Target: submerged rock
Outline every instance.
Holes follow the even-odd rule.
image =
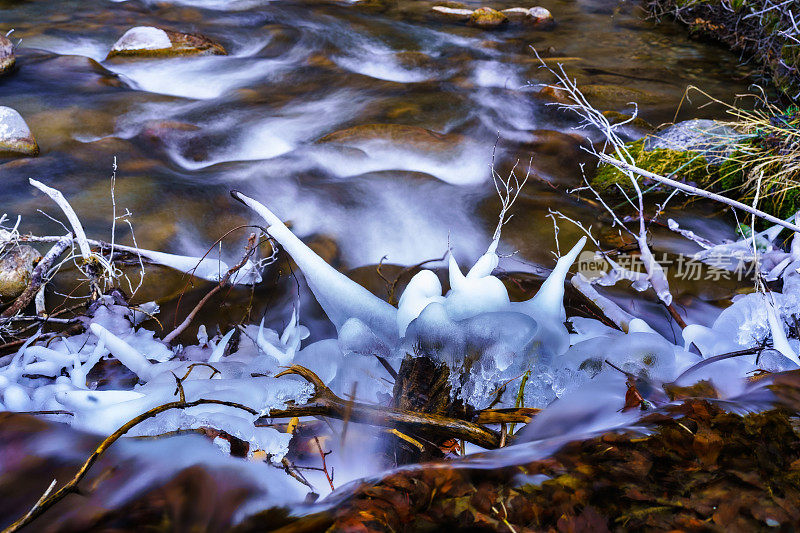
[[[162,57],[208,55],[228,55],[223,46],[207,37],[197,34],[189,34],[148,26],[140,26],[129,29],[113,46],[107,58],[124,57]]]
[[[15,65],[16,61],[13,44],[8,38],[0,34],[0,76],[1,76],[11,71]]]
[[[415,126],[391,124],[365,124],[333,132],[319,139],[317,143],[323,144],[327,143],[352,146],[357,146],[373,142],[388,142],[408,148],[416,149],[428,152],[445,152],[464,140],[462,136],[451,134],[443,134]]]
[[[637,129],[647,133],[653,132],[655,130],[654,126],[645,120],[638,116],[635,116],[614,111],[605,111],[601,114],[608,120],[610,124],[614,125],[624,123],[629,127]]]
[[[632,102],[642,105],[653,105],[661,103],[665,100],[665,96],[660,94],[620,85],[606,84],[588,84],[579,86],[579,90],[593,107],[602,110],[630,110]],[[556,103],[569,104],[574,103],[568,93],[563,89],[553,86],[545,86],[535,95],[541,99]]]
[[[35,264],[41,258],[41,254],[35,249],[26,245],[21,245],[12,248],[4,253],[0,254],[0,300],[10,300],[15,298],[23,292],[29,283]]]
[[[496,28],[508,23],[508,17],[504,14],[496,10],[489,7],[482,7],[472,12],[469,20],[469,24],[481,28]]]
[[[0,106],[0,157],[31,156],[37,156],[39,152],[39,148],[37,143],[26,122],[16,110],[4,106]]]

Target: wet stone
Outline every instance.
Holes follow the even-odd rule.
[[[35,156],[39,154],[39,147],[30,129],[25,121],[17,111],[8,107],[0,106],[0,157]]]
[[[13,44],[8,38],[0,34],[0,77],[8,73],[14,68],[16,61]]]
[[[543,29],[551,27],[556,23],[550,11],[542,7],[537,6],[532,8],[516,7],[502,10],[501,12],[508,17],[510,21],[518,23],[525,23],[530,24],[538,28]]]
[[[469,23],[474,26],[488,29],[500,27],[508,23],[508,17],[504,14],[498,11],[488,7],[482,7],[475,10],[470,17]]]
[[[532,8],[528,11],[528,15],[532,21],[536,26],[543,27],[550,27],[555,25],[555,21],[550,11],[542,7],[538,6]]]
[[[163,57],[209,55],[227,55],[226,50],[218,43],[207,37],[197,34],[188,34],[147,26],[140,26],[129,29],[113,46],[108,55],[108,59],[120,57],[136,58],[149,57]]]
[[[20,295],[25,289],[30,281],[32,272],[36,263],[41,258],[41,254],[35,249],[26,245],[15,246],[0,252],[0,301],[9,301]]]
[[[460,22],[468,22],[473,14],[473,11],[464,7],[453,7],[436,5],[431,10],[440,18]]]

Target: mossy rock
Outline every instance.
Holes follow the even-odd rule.
[[[489,29],[498,28],[508,23],[508,17],[499,11],[488,7],[481,7],[481,8],[474,10],[469,20],[470,25],[482,28]]]
[[[740,190],[745,183],[745,172],[739,161],[740,153],[734,153],[731,158],[719,164],[711,163],[703,153],[696,151],[684,151],[659,148],[650,150],[646,149],[646,138],[626,144],[626,147],[633,158],[636,166],[656,174],[688,183],[692,183],[701,188],[718,191]],[[599,191],[611,192],[618,191],[618,185],[627,193],[633,192],[633,187],[628,176],[611,164],[601,164],[591,183]],[[645,188],[658,183],[648,180],[644,180]]]
[[[738,150],[732,152],[727,159],[711,161],[700,151],[684,151],[661,148],[650,150],[646,149],[646,138],[625,145],[633,158],[636,166],[656,174],[698,186],[703,189],[719,193],[736,200],[749,204],[752,200],[755,191],[747,177],[753,161],[758,160],[752,154]],[[759,209],[783,219],[788,218],[800,210],[800,187],[786,187],[786,183],[770,182],[769,175],[765,174],[760,195]],[[629,177],[610,164],[601,164],[591,182],[592,186],[599,191],[608,194],[618,194],[620,186],[628,195],[634,192]],[[639,182],[643,189],[654,187],[656,191],[663,190],[658,183],[639,177]]]
[[[677,178],[684,182],[707,183],[718,168],[710,165],[705,157],[697,151],[680,151],[660,148],[652,150],[645,150],[645,139],[627,143],[626,147],[633,158],[636,166],[662,176]],[[619,184],[627,193],[633,190],[629,177],[614,166],[609,164],[601,164],[592,182],[593,187],[601,191],[608,191],[615,190]]]
[[[218,43],[203,35],[182,33],[149,26],[140,26],[129,29],[114,45],[108,55],[107,59],[118,58],[147,58],[185,56],[220,55],[227,55],[227,51]]]

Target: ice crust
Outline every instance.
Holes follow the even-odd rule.
[[[157,50],[170,48],[172,44],[166,32],[158,28],[146,26],[139,26],[127,30],[123,36],[113,45],[112,50],[118,51],[131,50]]]

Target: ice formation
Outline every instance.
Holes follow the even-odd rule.
[[[172,44],[166,32],[158,28],[145,26],[140,26],[128,29],[123,36],[113,45],[112,50],[116,51],[125,50],[157,50],[170,48]]]
[[[273,377],[289,364],[300,364],[314,371],[338,396],[348,395],[357,381],[361,400],[383,403],[392,389],[377,355],[397,369],[406,356],[424,354],[449,367],[452,394],[479,409],[487,407],[499,386],[528,372],[530,377],[524,393],[525,406],[545,407],[558,398],[522,437],[545,438],[560,430],[547,421],[569,415],[573,432],[629,422],[632,416],[618,413],[624,393],[624,372],[650,382],[689,384],[709,378],[723,395],[733,397],[744,390],[746,374],[759,368],[776,371],[800,367],[800,343],[786,326],[800,310],[800,243],[794,242],[790,252],[770,248],[775,232],[758,234],[768,245],[754,251],[751,238],[749,251],[759,259],[762,270],[782,280],[783,292],[760,291],[740,296],[709,326],[690,324],[684,329],[682,342],[673,343],[599,294],[582,274],[575,274],[571,283],[592,299],[620,329],[613,328],[591,318],[567,317],[563,302],[566,277],[587,240],[583,237],[561,258],[533,298],[513,303],[503,283],[492,274],[498,264],[499,233],[465,275],[451,254],[448,261],[450,289],[445,293],[436,273],[423,269],[410,280],[395,309],[323,261],[262,204],[236,191],[233,195],[266,220],[268,233],[292,256],[337,332],[337,337],[302,346],[309,333],[296,306],[282,333],[257,325],[239,326],[240,342],[231,343],[236,328],[215,339],[201,326],[197,346],[169,346],[141,325],[141,313],[117,304],[111,296],[103,296],[85,320],[85,332],[71,337],[42,340],[35,334],[0,367],[0,410],[65,412],[55,416],[79,429],[107,435],[146,410],[180,399],[181,390],[187,402],[203,399],[233,402],[246,408],[215,404],[165,412],[136,426],[131,434],[156,435],[179,429],[212,427],[249,442],[251,453],[260,450],[278,459],[287,452],[290,435],[256,425],[257,418],[292,401],[302,403],[310,397],[311,387],[301,379]],[[100,385],[92,376],[99,364],[126,368]],[[711,357],[742,349],[753,349],[753,355],[698,365]],[[508,393],[498,406],[513,407],[514,395]],[[594,394],[604,399],[580,409]],[[139,306],[157,314],[155,303]],[[728,246],[747,251],[744,242]],[[772,344],[757,358],[758,347]]]

